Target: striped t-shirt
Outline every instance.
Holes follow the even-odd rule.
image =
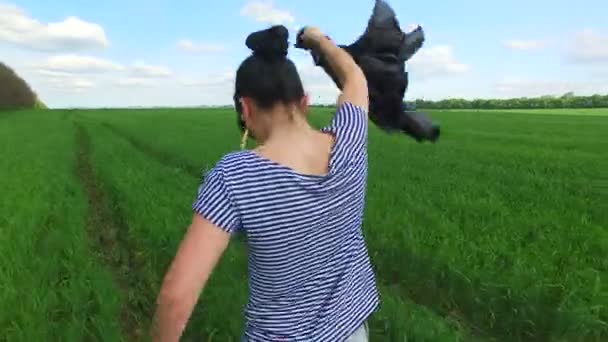
[[[254,151],[240,151],[227,154],[206,174],[193,207],[195,211],[229,233],[244,232],[248,245],[249,299],[245,311],[246,326],[244,334],[247,341],[344,341],[369,317],[379,304],[375,279],[362,233],[362,228],[367,172],[367,115],[363,108],[344,102],[335,114],[330,125],[321,131],[332,133],[335,138],[330,157],[328,172],[322,176],[301,174],[290,168],[259,156]]]

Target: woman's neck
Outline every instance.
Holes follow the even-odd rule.
[[[312,129],[305,116],[298,112],[294,112],[290,115],[284,113],[268,113],[268,123],[266,127],[264,136],[258,141],[258,145],[266,145],[291,141],[304,138],[310,136]]]

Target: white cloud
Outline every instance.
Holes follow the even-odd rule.
[[[95,86],[96,85],[92,82],[88,80],[84,79],[74,79],[70,81],[71,85],[75,87],[76,88],[90,88]]]
[[[421,80],[438,77],[442,77],[467,73],[470,69],[469,65],[459,62],[454,55],[452,47],[447,45],[441,45],[427,48],[421,48],[407,63],[409,71]]]
[[[499,96],[504,97],[535,97],[549,95],[560,96],[571,91],[577,94],[584,95],[591,95],[597,93],[604,93],[608,92],[608,82],[601,82],[601,80],[587,81],[548,80],[536,79],[514,78],[510,77],[500,80],[495,83],[495,89]]]
[[[62,76],[58,77],[50,78],[47,81],[51,89],[58,91],[65,92],[76,92],[81,93],[87,90],[96,86],[94,82],[88,79],[79,77],[67,76]]]
[[[122,65],[100,58],[89,56],[84,56],[71,54],[69,55],[61,55],[49,57],[45,62],[34,65],[40,70],[44,70],[48,72],[81,73],[101,73],[119,71],[125,70]]]
[[[308,94],[312,103],[320,103],[324,104],[335,103],[337,97],[340,91],[332,80],[325,72],[322,68],[313,64],[312,60],[303,61],[295,62],[305,90]]]
[[[172,76],[173,72],[169,68],[162,66],[151,65],[141,62],[137,62],[132,65],[131,72],[133,76],[138,77],[164,78]]]
[[[333,84],[313,84],[315,83],[305,86],[305,90],[309,97],[310,103],[315,104],[332,104],[336,103],[337,98],[341,91]]]
[[[251,0],[241,10],[241,16],[249,17],[259,22],[275,25],[282,24],[294,24],[296,18],[288,11],[275,8],[272,0],[267,0],[263,1],[259,0]]]
[[[590,29],[586,29],[576,34],[571,43],[568,53],[569,60],[576,63],[608,63],[608,34],[601,35]]]
[[[23,10],[16,6],[12,5],[0,4],[0,41],[18,46],[24,48],[43,51],[55,51],[78,50],[93,48],[102,48],[107,47],[109,43],[104,30],[100,25],[84,21],[76,17],[69,17],[60,22],[42,23],[28,16]]]
[[[515,50],[532,50],[539,49],[545,46],[544,42],[536,40],[510,40],[504,43],[509,48]]]
[[[224,46],[218,44],[198,43],[192,41],[188,39],[181,39],[176,44],[177,48],[181,50],[186,52],[201,53],[216,53],[221,52],[225,50]]]
[[[157,86],[158,82],[157,81],[145,78],[129,77],[123,77],[114,82],[115,85],[123,87],[148,87]]]
[[[497,92],[502,95],[517,97],[523,96],[534,97],[538,96],[562,94],[572,90],[572,83],[567,81],[549,80],[530,80],[510,78],[507,78],[496,82],[495,87]]]
[[[65,72],[49,70],[41,69],[40,70],[36,70],[37,74],[46,78],[61,78],[70,77],[73,75]]]
[[[322,68],[313,65],[312,60],[306,59],[294,61],[303,83],[304,88],[313,103],[334,103],[339,92],[338,88],[334,84],[330,77],[326,75]],[[183,78],[179,80],[179,84],[184,87],[193,88],[209,94],[222,94],[217,96],[227,100],[228,104],[232,103],[232,98],[236,73],[235,69],[226,71],[210,74],[203,77],[193,78]]]
[[[223,88],[232,90],[235,81],[236,71],[226,71],[224,72],[216,73],[208,75],[196,79],[188,78],[181,79],[179,82],[182,86],[190,87],[205,88]]]

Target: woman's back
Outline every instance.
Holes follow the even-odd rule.
[[[235,152],[225,156],[207,178],[194,210],[215,224],[233,233],[241,231],[247,236],[249,254],[250,298],[246,311],[247,327],[245,335],[251,340],[318,340],[329,341],[344,339],[361,325],[378,304],[374,278],[361,230],[367,171],[367,114],[360,108],[345,102],[337,111],[330,126],[322,130],[335,136],[335,142],[331,148],[327,173],[323,175],[304,174],[252,151]]]

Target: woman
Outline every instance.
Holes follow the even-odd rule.
[[[250,297],[245,312],[246,323],[244,341],[366,341],[368,333],[366,321],[379,303],[374,276],[361,230],[367,171],[367,131],[368,89],[363,73],[348,54],[333,43],[316,28],[308,27],[302,33],[302,47],[320,52],[327,59],[343,86],[343,91],[338,100],[338,109],[328,127],[320,131],[313,129],[306,120],[307,99],[295,65],[287,57],[287,30],[281,26],[274,26],[271,38],[249,45],[255,52],[240,65],[236,77],[235,97],[245,125],[258,145],[255,149],[230,153],[224,156],[205,177],[193,206],[193,221],[164,280],[158,299],[154,334],[158,341],[176,341],[182,333],[202,290],[233,234],[241,231],[247,235],[249,258],[249,279]]]

